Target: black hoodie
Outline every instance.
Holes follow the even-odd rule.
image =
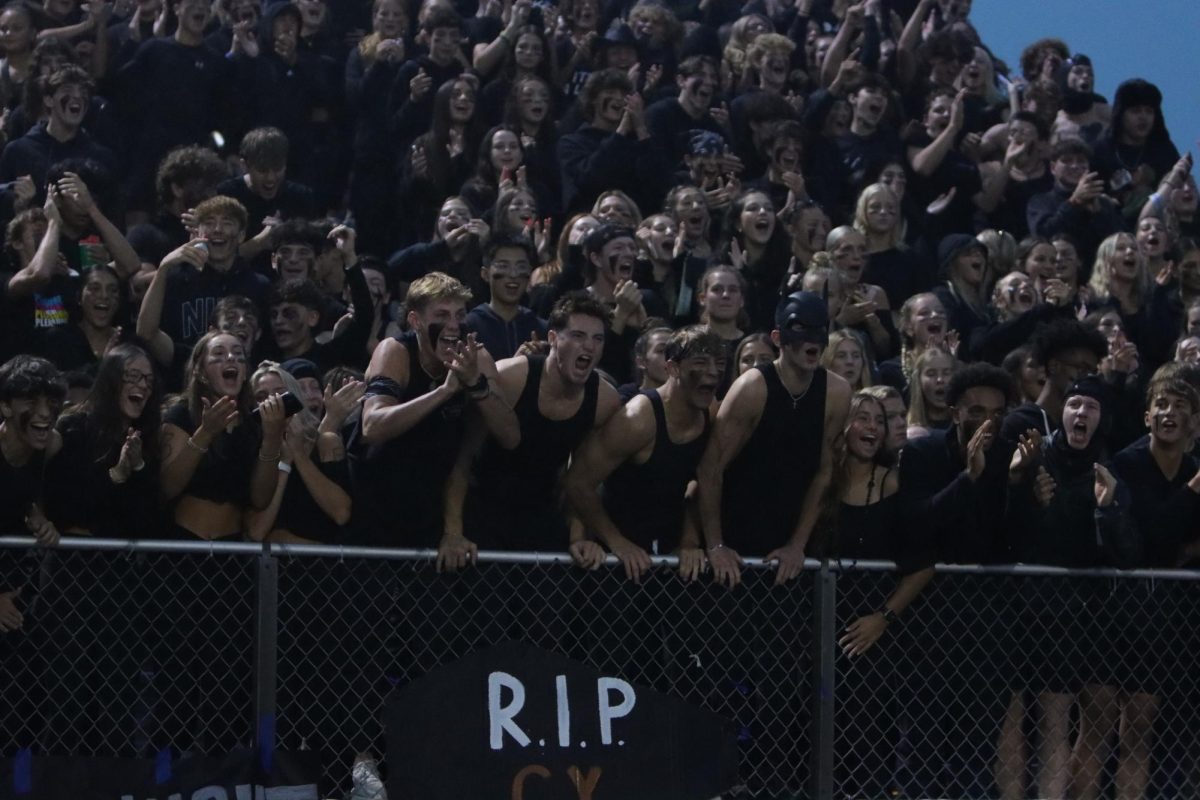
[[[1155,171],[1156,182],[1167,174],[1179,157],[1179,152],[1173,144],[1167,131],[1161,107],[1162,95],[1156,86],[1141,79],[1131,79],[1121,84],[1116,91],[1112,108],[1111,127],[1096,146],[1092,166],[1106,182],[1119,170],[1124,169],[1132,173],[1143,163]],[[1153,106],[1155,113],[1154,125],[1145,143],[1139,146],[1131,146],[1119,144],[1123,128],[1123,113],[1130,108],[1144,105]]]

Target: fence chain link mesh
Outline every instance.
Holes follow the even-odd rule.
[[[327,557],[290,551],[277,556],[276,627],[275,646],[274,736],[278,747],[320,751],[327,795],[344,794],[356,754],[385,754],[382,710],[387,693],[474,650],[512,639],[523,640],[723,715],[735,723],[741,760],[739,784],[728,797],[809,798],[815,785],[831,785],[833,798],[1145,797],[1178,799],[1200,797],[1200,671],[1200,582],[1176,578],[1059,576],[951,571],[938,574],[914,604],[863,656],[846,657],[837,641],[850,623],[881,608],[898,581],[890,572],[833,564],[834,626],[821,636],[812,570],[787,587],[776,587],[770,570],[748,569],[738,590],[684,583],[668,566],[655,567],[637,587],[613,567],[586,573],[561,562],[484,561],[460,575],[438,575],[429,558]],[[0,723],[6,756],[21,747],[56,755],[149,756],[161,749],[223,751],[252,742],[256,728],[256,577],[262,551],[156,552],[147,544],[108,550],[73,549],[69,543],[58,549],[0,548],[0,574],[23,581],[24,629],[0,636]],[[813,749],[832,753],[832,780],[815,780]],[[821,709],[832,709],[833,740],[819,738]],[[834,653],[833,675],[819,675],[817,650]]]

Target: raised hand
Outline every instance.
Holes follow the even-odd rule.
[[[342,424],[362,401],[365,394],[366,384],[362,381],[352,380],[347,382],[335,392],[331,384],[325,387],[324,394],[325,419],[335,428],[339,428]]]
[[[418,73],[409,82],[410,99],[415,102],[419,102],[428,94],[432,87],[432,78],[425,72],[423,68],[419,68]]]
[[[979,427],[969,441],[967,447],[967,474],[971,481],[977,481],[982,474],[985,466],[986,450],[993,438],[995,425],[992,420],[988,420]]]
[[[1041,454],[1044,442],[1041,432],[1034,428],[1030,428],[1023,434],[1019,436],[1017,448],[1013,454],[1009,469],[1010,477],[1018,479],[1024,476],[1027,471],[1037,460]]]
[[[214,438],[238,420],[240,414],[236,399],[228,395],[224,395],[214,402],[202,397],[202,413],[201,422],[193,437],[203,436],[203,440],[197,443],[206,448]]]
[[[1038,503],[1044,507],[1047,507],[1053,499],[1057,484],[1044,467],[1039,467],[1034,486],[1034,496]]]
[[[1095,477],[1094,492],[1098,508],[1107,508],[1113,501],[1116,490],[1116,479],[1101,463],[1094,464]]]

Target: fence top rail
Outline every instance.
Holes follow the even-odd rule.
[[[436,549],[390,548],[338,545],[114,539],[73,536],[64,536],[56,549],[60,550],[244,555],[411,561],[434,561],[437,555]],[[1200,581],[1200,570],[1164,569],[1119,570],[1108,568],[1082,569],[1020,564],[987,565],[939,564],[934,568],[938,574],[989,575],[996,576],[1149,579]],[[563,552],[525,552],[479,551],[478,563],[541,565],[571,565],[570,554]],[[895,562],[870,560],[830,559],[825,566],[832,572],[890,572],[896,569]],[[0,549],[34,549],[38,547],[35,538],[20,536],[0,536]],[[656,566],[676,567],[680,562],[678,556],[650,556]],[[768,564],[757,558],[745,558],[746,569],[773,569],[775,564]],[[822,569],[823,562],[810,558],[805,561],[804,570],[811,571]],[[605,566],[620,566],[620,560],[610,553],[605,560]]]

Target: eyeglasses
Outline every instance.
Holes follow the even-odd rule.
[[[133,386],[144,385],[152,388],[154,377],[152,373],[146,373],[136,370],[125,370],[123,374],[123,383]]]

